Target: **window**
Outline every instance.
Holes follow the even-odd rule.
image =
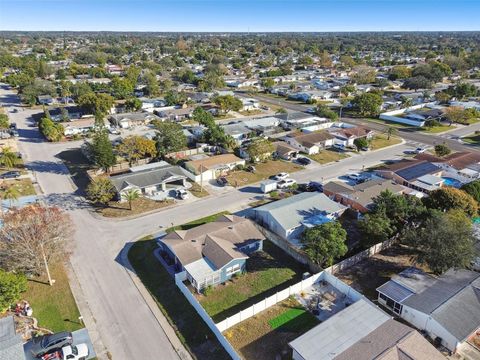
[[[398,303],[394,303],[393,310],[395,313],[400,314],[402,310],[402,305]]]
[[[388,299],[384,294],[380,293],[379,294],[380,299],[384,300],[385,301],[389,300]]]
[[[231,267],[228,267],[226,270],[226,275],[229,276],[234,274],[235,273],[239,272],[241,269],[239,264],[237,264]]]

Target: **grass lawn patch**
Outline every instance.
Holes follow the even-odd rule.
[[[421,127],[420,130],[427,133],[440,133],[444,132],[448,130],[452,130],[456,128],[456,126],[452,125],[453,126],[442,125],[438,125],[440,126],[425,127]]]
[[[132,202],[132,209],[130,209],[128,201],[120,202],[111,202],[108,207],[103,207],[98,209],[99,213],[106,217],[112,217],[116,218],[128,216],[137,215],[154,210],[163,208],[172,204],[173,204],[173,200],[157,201],[149,199],[144,197],[140,197]]]
[[[345,153],[332,149],[324,149],[326,150],[321,150],[318,154],[310,155],[308,155],[308,157],[317,162],[321,164],[325,164],[338,161],[349,157],[349,155]]]
[[[4,180],[2,181],[0,185],[0,196],[3,196],[4,190],[6,188],[13,186],[18,190],[20,198],[22,196],[26,196],[35,195],[36,193],[32,182],[31,179],[27,178],[22,178],[24,179]]]
[[[402,140],[400,138],[392,136],[388,140],[388,136],[384,135],[377,135],[370,141],[369,146],[371,150],[376,150],[401,143]]]
[[[26,292],[21,297],[28,301],[32,307],[33,311],[33,316],[38,319],[39,327],[46,328],[54,332],[65,331],[74,331],[84,327],[79,321],[80,314],[70,288],[68,280],[63,264],[50,265],[51,277],[56,280],[52,286],[48,285],[48,281],[46,276],[36,277],[29,279]]]
[[[479,146],[480,144],[480,134],[473,134],[462,138],[462,141],[468,144],[475,145],[475,146]]]
[[[242,170],[237,171],[233,171],[226,176],[228,183],[235,187],[239,187],[244,186],[248,184],[255,183],[268,178],[273,175],[283,172],[292,173],[303,169],[302,166],[289,162],[281,160],[270,160],[263,163],[259,163],[254,165],[256,169],[255,173],[249,172]]]
[[[230,358],[225,351],[214,335],[180,291],[175,284],[173,279],[158,261],[152,253],[157,246],[155,242],[151,237],[137,241],[131,248],[128,254],[129,260],[135,271],[156,302],[159,308],[174,328],[179,338],[194,356],[195,358],[200,359],[226,360]]]
[[[246,273],[212,289],[207,296],[203,295],[198,295],[199,301],[215,322],[219,322],[243,309],[248,307],[269,296],[301,280],[302,273],[306,270],[304,266],[298,263],[279,248],[269,241],[264,241],[264,250],[251,254],[247,262],[247,269]]]
[[[267,360],[275,359],[290,360],[292,353],[288,346],[289,342],[300,336],[320,323],[317,318],[307,311],[292,296],[286,300],[271,307],[225,331],[224,334],[229,341],[240,354],[246,359]]]
[[[380,124],[397,128],[412,128],[412,126],[410,125],[388,121],[376,118],[365,118],[364,120],[377,123]]]
[[[188,230],[194,227],[205,224],[206,223],[212,222],[219,218],[222,215],[231,214],[227,211],[223,211],[218,213],[202,218],[183,224],[168,228],[165,231],[168,233],[172,232],[176,230]]]
[[[197,183],[194,182],[190,182],[192,185],[188,190],[192,195],[198,198],[200,198],[205,197],[209,195],[208,191],[203,188]]]
[[[265,114],[263,113],[265,112],[260,109],[254,109],[256,110],[239,111],[240,114],[246,116],[252,116],[261,114]]]

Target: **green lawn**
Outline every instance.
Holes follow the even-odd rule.
[[[280,315],[268,321],[269,324],[272,329],[276,329],[288,323],[292,320],[300,316],[306,312],[307,311],[303,308],[293,308],[288,310]]]
[[[246,273],[229,281],[223,285],[219,285],[215,287],[206,295],[198,295],[199,300],[202,305],[215,322],[219,322],[243,309],[248,307],[265,298],[301,280],[301,276],[305,269],[302,265],[297,262],[272,243],[268,241],[264,241],[264,251],[251,254],[247,262],[247,269]]]
[[[424,127],[420,128],[421,131],[428,133],[440,133],[444,132],[448,130],[452,130],[456,128],[454,125],[450,126],[444,125],[438,125],[440,126]]]
[[[24,179],[4,180],[0,183],[0,196],[2,196],[4,191],[4,188],[9,188],[7,187],[13,186],[16,188],[19,193],[19,197],[26,196],[35,195],[36,193],[32,182],[31,179],[27,178],[22,178]]]
[[[385,147],[390,146],[401,143],[401,139],[397,137],[391,136],[389,140],[386,135],[377,135],[370,141],[369,146],[371,150],[377,150]]]
[[[228,181],[232,186],[237,187],[244,186],[248,184],[255,183],[268,178],[273,175],[283,172],[292,173],[303,169],[303,167],[294,163],[281,160],[269,160],[263,163],[259,163],[254,165],[256,169],[255,173],[250,172],[242,170],[230,172],[226,177]]]
[[[205,188],[202,189],[200,185],[194,182],[190,182],[192,185],[188,190],[192,195],[198,198],[200,198],[208,196],[209,194]]]
[[[50,287],[45,276],[29,279],[28,283],[27,290],[21,297],[29,302],[33,310],[33,316],[38,319],[38,323],[39,327],[46,328],[54,332],[65,331],[74,331],[84,327],[79,321],[80,314],[70,288],[67,276],[64,269],[63,265],[58,264],[50,267],[52,278],[57,281]]]
[[[314,155],[308,155],[308,157],[317,162],[321,164],[325,164],[341,160],[349,157],[349,155],[345,153],[331,149],[325,149]]]
[[[473,134],[462,138],[462,141],[469,144],[473,145],[478,146],[480,145],[480,134]]]
[[[197,226],[202,225],[206,223],[212,222],[222,215],[229,214],[231,214],[227,211],[221,211],[223,212],[216,213],[206,217],[198,219],[195,220],[184,224],[168,228],[165,231],[168,233],[172,232],[176,230],[187,230]]]
[[[409,125],[400,123],[396,123],[391,121],[388,121],[376,118],[364,118],[364,120],[377,123],[380,124],[397,128],[410,128],[413,126]]]
[[[180,291],[175,284],[173,279],[153,255],[153,251],[157,246],[153,239],[148,237],[136,242],[129,251],[128,258],[135,271],[142,281],[156,302],[159,308],[172,325],[181,341],[197,359],[212,359],[225,360],[230,358],[225,351],[214,335]]]

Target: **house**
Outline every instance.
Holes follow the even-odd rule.
[[[409,268],[393,276],[391,280],[377,288],[379,302],[390,309],[404,320],[421,330],[453,352],[464,342],[470,338],[477,336],[480,326],[480,273],[468,270],[458,269],[451,269],[439,277],[435,277],[415,268]]]
[[[345,206],[335,202],[322,193],[312,193],[306,192],[294,196],[267,204],[254,209],[255,217],[257,222],[282,238],[289,241],[293,244],[299,246],[298,240],[305,229],[328,222],[335,220],[346,210]]]
[[[340,181],[331,181],[323,185],[323,193],[333,200],[359,212],[364,213],[369,211],[370,207],[373,203],[373,199],[385,191],[389,191],[395,194],[402,194],[407,193],[409,189],[388,179],[374,179],[352,186]]]
[[[161,238],[159,242],[163,256],[169,258],[173,264],[177,272],[186,271],[187,278],[195,289],[199,292],[206,287],[224,283],[236,274],[245,272],[248,259],[250,254],[263,248],[264,235],[260,232],[250,220],[234,215],[223,215],[214,222],[204,224],[188,230],[176,230]]]
[[[37,101],[39,105],[50,105],[54,103],[54,99],[49,95],[41,95],[37,96]]]
[[[123,68],[119,65],[106,65],[106,69],[109,74],[114,75],[122,75],[123,73]]]
[[[242,104],[242,110],[245,111],[252,111],[256,110],[260,108],[260,104],[258,100],[251,98],[241,98]]]
[[[64,135],[68,137],[71,136],[79,135],[88,133],[91,130],[95,127],[95,122],[96,122],[94,117],[87,117],[89,118],[85,118],[78,120],[73,121],[66,123],[63,124],[64,130]]]
[[[251,119],[243,120],[243,124],[248,128],[253,131],[254,131],[259,135],[268,135],[273,134],[280,131],[284,131],[280,127],[280,119],[276,117],[272,116],[266,116],[268,117],[263,117]]]
[[[114,186],[117,193],[117,199],[122,200],[122,195],[131,190],[138,190],[143,196],[152,197],[160,200],[167,197],[169,189],[180,187],[184,188],[187,186],[186,177],[183,170],[178,166],[171,165],[164,161],[153,163],[134,167],[131,167],[128,173],[110,176],[110,180]]]
[[[334,142],[334,137],[329,132],[325,131],[318,131],[310,133],[307,134],[299,133],[292,135],[290,135],[284,138],[285,142],[302,152],[310,155],[319,153],[323,149],[333,146]]]
[[[404,159],[389,165],[384,166],[375,170],[376,174],[387,179],[391,179],[400,184],[425,193],[438,189],[443,184],[442,173],[442,169],[438,166],[428,161],[422,160],[410,160]]]
[[[129,113],[124,113],[111,115],[107,118],[113,126],[123,128],[128,128],[147,124],[154,120],[160,120],[157,116],[148,112],[133,112]]]
[[[62,107],[58,107],[50,108],[48,110],[51,119],[58,122],[66,120],[66,121],[70,121],[80,119],[84,114],[81,108],[76,106],[66,106]],[[64,119],[64,116],[67,116],[67,119]]]
[[[422,360],[441,360],[446,358],[437,350],[417,331],[393,319],[367,300],[361,298],[288,344],[293,350],[292,360],[299,360]]]
[[[278,141],[273,143],[275,150],[274,154],[278,157],[284,160],[290,160],[298,155],[298,150],[295,148],[287,144],[286,142],[282,141]]]
[[[234,138],[238,145],[241,145],[244,141],[248,139],[248,135],[252,132],[243,122],[239,121],[237,122],[232,122],[221,126],[223,129],[226,135],[230,135]]]
[[[141,109],[144,111],[153,112],[155,109],[165,107],[166,105],[166,101],[162,99],[154,99],[144,98],[140,98],[142,105]]]
[[[23,342],[21,334],[16,333],[14,318],[13,316],[9,316],[0,318],[0,359],[5,360],[26,360],[25,353],[23,347]]]
[[[178,108],[168,109],[160,111],[157,112],[159,117],[163,119],[180,122],[188,119],[192,116],[194,109],[194,107],[180,107]]]
[[[441,158],[433,155],[433,154],[424,153],[416,155],[414,159],[430,161],[442,169],[443,169],[443,176],[450,177],[456,179],[463,183],[466,183],[474,180],[480,178],[480,153],[464,151],[466,152],[459,152],[453,153]]]
[[[185,173],[189,178],[197,183],[216,179],[220,176],[224,176],[225,175],[239,165],[245,166],[245,160],[238,157],[233,154],[228,153],[219,155],[207,156],[201,159],[188,161],[183,165],[186,170]]]
[[[329,133],[335,137],[334,143],[342,145],[346,147],[353,147],[355,139],[364,138],[368,140],[372,139],[374,135],[373,131],[367,128],[360,126],[354,126],[356,127],[340,128],[341,129],[333,128]]]
[[[275,116],[280,119],[283,128],[288,129],[295,129],[304,128],[310,126],[322,124],[331,123],[331,120],[325,119],[326,118],[321,118],[315,115],[302,112],[293,112],[295,113],[290,113],[278,115]]]

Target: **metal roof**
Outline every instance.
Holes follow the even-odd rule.
[[[395,282],[391,280],[376,289],[380,293],[388,297],[398,303],[400,303],[409,297],[414,294],[414,292]]]
[[[206,278],[214,275],[217,271],[211,263],[205,258],[200,259],[184,266],[186,270],[198,283],[202,281]]]
[[[290,347],[300,354],[304,360],[329,360],[334,359],[344,351],[386,322],[391,318],[388,315],[364,299],[361,299],[328,319],[303,335],[289,343]]]

